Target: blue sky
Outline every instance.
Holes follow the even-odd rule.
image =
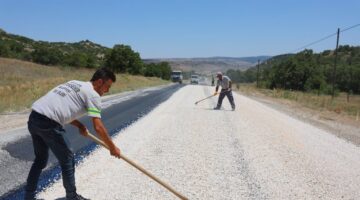
[[[360,0],[344,0],[340,1],[326,0],[232,0],[100,0],[0,0],[0,28],[10,33],[21,35],[37,40],[64,42],[76,42],[87,39],[104,46],[111,47],[116,44],[128,44],[144,58],[206,57],[217,56],[243,57],[248,56],[268,55],[272,56],[285,53],[293,53],[296,49],[336,32],[337,28],[343,29],[360,23]],[[340,44],[360,45],[360,26],[341,33],[340,38]],[[309,47],[317,52],[327,49],[334,49],[336,44],[336,35],[328,39]]]

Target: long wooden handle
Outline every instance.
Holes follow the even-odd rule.
[[[158,178],[153,175],[149,172],[145,170],[145,169],[134,162],[122,154],[121,154],[120,158],[127,162],[129,164],[136,168],[143,173],[154,180],[167,189],[175,195],[181,199],[186,200],[188,200],[188,198],[178,192],[171,187],[167,184],[162,181]],[[90,133],[88,131],[88,137],[89,137],[97,143],[108,149],[110,148],[102,141]]]
[[[196,104],[200,102],[215,96],[218,94],[214,94],[212,95],[207,97],[200,100],[194,103]]]

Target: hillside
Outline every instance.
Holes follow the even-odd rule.
[[[271,57],[267,56],[258,56],[256,57],[219,57],[197,58],[178,58],[156,59],[144,59],[145,63],[155,62],[156,63],[165,61],[169,63],[173,69],[179,69],[185,71],[194,71],[198,73],[205,74],[213,74],[214,72],[221,71],[225,72],[230,69],[239,70],[245,70],[257,64],[257,60],[265,61]]]
[[[70,80],[77,80],[88,81],[92,76],[95,71],[94,69],[51,66],[46,66],[14,59],[0,58],[0,113],[4,112],[19,111],[29,108],[33,102],[57,85]],[[117,80],[112,86],[109,94],[133,90],[140,88],[155,86],[169,83],[170,82],[154,77],[137,76],[126,74],[116,74]]]
[[[360,94],[360,46],[341,45],[338,49],[336,57],[334,50],[326,50],[319,53],[315,53],[311,50],[305,50],[295,54],[286,54],[273,57],[260,65],[259,74],[257,74],[257,67],[252,67],[245,71],[237,71],[231,70],[227,72],[234,82],[255,82],[258,75],[260,86],[271,89],[278,88],[289,90],[306,91],[311,91],[317,93],[332,94],[340,92],[346,92],[349,94]],[[334,66],[335,56],[336,58],[336,69]],[[334,77],[334,72],[337,75]]]
[[[0,28],[0,57],[21,59],[20,60],[33,62],[45,65],[55,65],[94,68],[105,65],[105,56],[114,49],[111,49],[87,40],[73,43],[37,41],[23,36],[8,33]],[[178,58],[156,59],[143,59],[144,64],[167,62],[169,63],[172,69],[178,69],[189,72],[194,71],[203,74],[212,74],[218,71],[224,72],[230,69],[243,71],[255,65],[258,60],[264,61],[270,58],[269,56],[259,56],[255,57],[219,57],[197,58]]]
[[[102,66],[104,57],[109,48],[100,45],[87,40],[73,43],[57,42],[36,41],[26,37],[8,33],[0,29],[0,57],[14,58],[48,65],[80,66],[93,67]]]

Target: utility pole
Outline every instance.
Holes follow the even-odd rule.
[[[334,67],[333,70],[333,76],[332,91],[332,99],[334,99],[335,93],[335,88],[336,76],[336,72],[337,58],[337,54],[339,39],[340,30],[338,27],[337,34],[337,39],[335,53]]]
[[[347,83],[347,101],[349,104],[350,96],[351,92],[352,94],[351,82],[352,84],[352,54],[351,52],[350,58],[348,60],[348,67],[349,65],[348,73],[350,77],[346,77],[348,78]]]
[[[258,60],[257,71],[257,88],[259,88],[259,66],[260,60]]]

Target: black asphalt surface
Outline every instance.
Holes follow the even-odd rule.
[[[179,84],[174,84],[161,89],[147,91],[130,99],[111,106],[108,108],[102,111],[102,119],[110,134],[113,135],[118,132],[149,112],[161,103],[165,101],[175,92],[183,86]],[[27,175],[34,157],[32,143],[30,135],[7,145],[1,149],[8,152],[11,157],[10,159],[3,159],[0,154],[0,171],[8,173],[0,173],[0,180],[5,182],[1,182],[1,187],[6,186],[6,191],[0,191],[0,199],[18,199],[22,194]],[[88,154],[96,146],[94,142],[80,135],[77,129],[70,125],[66,125],[65,128],[67,137],[72,147],[78,161]],[[53,154],[51,152],[48,165],[39,182],[42,188],[49,184],[49,179],[58,178],[60,171],[57,161]],[[84,117],[79,120],[87,126],[91,133],[95,134],[90,118]],[[8,185],[17,185],[13,187]]]

